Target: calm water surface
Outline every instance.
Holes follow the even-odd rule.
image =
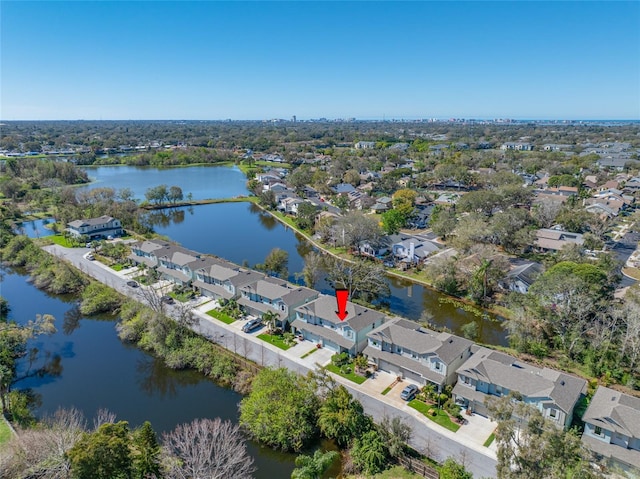
[[[154,229],[160,234],[165,235],[190,249],[223,257],[238,264],[247,264],[252,267],[258,263],[262,263],[269,252],[276,247],[287,251],[289,255],[289,281],[300,282],[299,276],[304,266],[304,256],[313,249],[303,238],[254,205],[246,203],[229,203],[205,205],[169,212],[154,212]],[[433,290],[396,277],[389,277],[391,296],[388,300],[391,313],[419,321],[424,311],[430,312],[432,322],[440,326],[444,326],[459,334],[462,326],[479,318],[450,304],[438,301],[444,296]],[[494,319],[479,320],[481,341],[491,344],[506,344],[506,336],[500,322]],[[330,295],[333,291],[328,283],[324,280],[315,288]]]
[[[183,191],[185,198],[190,192],[194,199],[227,198],[247,194],[245,176],[237,167],[217,166],[202,166],[163,168],[124,166],[102,166],[100,167],[83,167],[93,182],[89,185],[79,188],[79,190],[101,187],[108,187],[116,189],[130,188],[137,199],[143,200],[145,191],[151,187],[164,184],[168,186],[179,186]]]
[[[54,314],[58,333],[34,341],[35,346],[55,356],[61,374],[57,377],[27,379],[17,385],[21,388],[30,387],[40,396],[39,415],[51,413],[59,407],[78,407],[90,419],[99,408],[107,408],[135,427],[148,419],[158,432],[170,430],[178,424],[200,417],[217,417],[237,421],[239,394],[217,386],[196,373],[171,371],[145,352],[121,342],[116,334],[114,318],[86,318],[79,314],[74,298],[48,295],[27,283],[25,276],[4,270],[0,293],[10,301],[12,319],[22,322],[44,313]],[[277,247],[289,252],[289,279],[299,282],[296,273],[302,272],[305,255],[312,249],[303,239],[252,204],[244,203],[228,203],[153,212],[156,230],[189,248],[223,257],[239,264],[255,265],[262,262],[271,249]],[[197,167],[162,169],[119,166],[86,169],[97,182],[85,188],[100,187],[131,188],[137,197],[142,199],[147,188],[161,184],[177,185],[196,199],[234,196],[246,194],[244,175],[237,168],[221,167]],[[389,305],[391,313],[418,320],[425,310],[429,311],[433,322],[459,333],[460,327],[476,318],[469,313],[439,301],[443,296],[434,291],[407,281],[390,278],[391,294]],[[288,478],[293,466],[294,455],[278,453],[250,442],[249,448],[258,468],[256,478]],[[481,341],[494,344],[506,344],[506,337],[498,321],[481,321]],[[25,232],[40,231],[41,224],[25,225]],[[327,293],[333,292],[325,281],[317,287]]]
[[[42,336],[31,342],[30,347],[35,347],[49,355],[56,363],[60,376],[24,379],[16,384],[18,389],[31,388],[41,401],[36,411],[38,416],[52,413],[60,407],[77,407],[90,421],[99,408],[105,408],[117,414],[117,419],[126,421],[135,428],[148,419],[158,433],[171,430],[178,424],[205,417],[220,417],[237,423],[240,394],[218,386],[198,373],[189,371],[172,371],[150,355],[135,347],[121,342],[116,333],[114,317],[85,318],[79,313],[75,298],[68,296],[53,296],[42,292],[26,281],[26,276],[3,270],[0,294],[8,299],[11,309],[10,318],[22,323],[34,318],[36,314],[51,314],[55,316],[58,332],[51,336]],[[258,469],[255,477],[269,479],[289,477],[294,467],[294,455],[276,452],[249,441],[248,448]],[[22,361],[22,372],[25,372],[26,362]]]

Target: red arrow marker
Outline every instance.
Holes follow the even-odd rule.
[[[349,294],[348,290],[344,289],[336,289],[336,295],[338,311],[335,312],[342,322],[348,315],[346,308]]]

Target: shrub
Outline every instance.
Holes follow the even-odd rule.
[[[348,363],[350,358],[348,353],[344,352],[342,353],[338,353],[334,354],[331,358],[332,364],[333,364],[337,367],[340,367]]]

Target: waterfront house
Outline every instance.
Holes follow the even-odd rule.
[[[423,262],[431,255],[437,252],[441,249],[441,246],[436,243],[426,239],[415,236],[401,235],[399,240],[392,245],[392,251],[393,255],[398,261],[410,264],[419,264]]]
[[[198,289],[201,295],[216,299],[237,299],[240,295],[240,288],[247,285],[252,284],[265,277],[265,274],[241,267],[235,264],[220,258],[205,257],[195,262],[190,264],[190,266],[194,272],[194,277],[193,286]]]
[[[605,460],[608,466],[617,468],[629,473],[633,477],[640,477],[640,398],[634,397],[606,387],[600,386],[591,400],[587,409],[582,419],[585,424],[582,441],[599,459]]]
[[[537,367],[504,353],[474,345],[471,357],[457,369],[458,381],[452,392],[456,404],[488,417],[486,402],[489,398],[505,396],[512,392],[517,398],[541,411],[544,417],[560,427],[566,428],[570,426],[575,406],[586,393],[587,381],[553,369]]]
[[[499,283],[502,288],[506,290],[519,292],[523,294],[527,293],[529,288],[543,271],[543,267],[540,263],[532,262],[524,262],[513,267]]]
[[[87,236],[92,240],[106,238],[110,236],[114,237],[123,235],[123,230],[121,221],[110,216],[104,215],[96,218],[82,219],[69,222],[66,229],[69,233],[76,237]]]
[[[169,244],[157,249],[153,253],[156,257],[158,261],[158,265],[156,269],[160,275],[160,279],[168,280],[180,286],[189,286],[194,277],[194,273],[191,264],[196,262],[203,256],[201,254],[187,249],[177,245]]]
[[[172,244],[166,241],[154,240],[146,240],[128,244],[131,250],[131,254],[129,255],[129,259],[138,265],[143,264],[150,268],[154,268],[158,266],[158,259],[154,252],[161,249],[165,246]]]
[[[293,329],[307,340],[320,344],[324,347],[336,352],[346,352],[353,356],[363,351],[367,344],[367,333],[384,323],[388,319],[385,315],[374,310],[347,301],[346,311],[347,315],[342,322],[336,313],[337,307],[336,296],[321,295],[316,299],[295,309],[295,319],[291,324]]]
[[[239,288],[241,294],[238,300],[239,304],[244,307],[247,313],[260,317],[267,312],[274,312],[278,314],[277,326],[288,331],[290,323],[296,318],[295,308],[309,302],[318,297],[319,293],[314,290],[292,284],[284,280],[273,277],[264,277],[252,283],[243,286]]]
[[[422,385],[432,384],[440,390],[446,385],[452,385],[455,381],[457,368],[463,364],[471,355],[471,348],[474,343],[470,340],[444,332],[439,333],[422,327],[416,322],[400,318],[395,318],[366,334],[368,343],[363,353],[377,364],[378,368]]]

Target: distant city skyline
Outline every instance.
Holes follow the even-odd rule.
[[[232,120],[309,119],[406,120],[459,118],[485,120],[640,120],[640,2],[573,1],[423,2],[417,1],[357,2],[272,1],[42,2],[3,0],[0,4],[0,120]]]

